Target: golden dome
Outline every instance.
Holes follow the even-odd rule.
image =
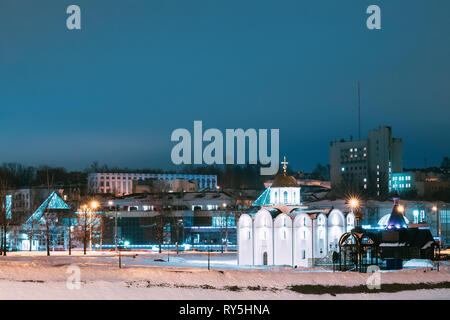
[[[298,185],[296,180],[294,177],[286,175],[286,173],[279,173],[275,178],[272,184],[272,187],[298,187]]]

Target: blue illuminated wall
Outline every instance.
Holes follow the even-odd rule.
[[[408,172],[405,172],[401,173],[392,173],[389,185],[390,192],[394,192],[395,191],[399,193],[407,191],[410,191],[415,189],[415,178],[414,173]]]

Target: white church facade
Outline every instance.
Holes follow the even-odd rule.
[[[271,186],[255,201],[254,206],[262,207],[254,215],[246,214],[241,215],[238,222],[238,265],[288,265],[294,267],[298,266],[305,267],[312,266],[315,260],[324,258],[333,252],[339,250],[339,240],[341,235],[352,230],[355,226],[355,216],[353,212],[345,213],[337,209],[323,210],[313,210],[301,204],[300,188],[294,178],[286,175],[286,163],[284,163],[284,172],[278,175]]]

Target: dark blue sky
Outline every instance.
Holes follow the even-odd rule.
[[[450,0],[389,1],[337,0],[256,0],[128,0],[54,0],[0,0],[0,162],[12,161],[33,165],[46,164],[77,169],[85,168],[94,160],[114,166],[170,168],[171,132],[178,127],[192,129],[194,120],[202,120],[205,128],[280,128],[280,156],[286,154],[292,166],[300,170],[312,170],[317,163],[328,163],[329,141],[357,135],[357,80],[361,80],[362,133],[365,138],[368,130],[383,125],[392,125],[394,136],[404,138],[404,167],[421,167],[426,156],[430,165],[438,165],[450,150],[450,26],[448,18]],[[71,4],[80,5],[82,12],[82,31],[69,31],[66,27],[66,7]],[[382,31],[371,31],[366,28],[366,7],[371,4],[380,5],[382,12]]]

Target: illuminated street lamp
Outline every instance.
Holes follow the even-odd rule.
[[[403,214],[405,210],[404,206],[402,205],[398,205],[397,210],[399,213]]]
[[[89,233],[89,248],[91,252],[92,250],[92,212],[93,212],[98,208],[100,204],[96,200],[92,200],[89,205],[90,210],[89,219],[89,226],[90,224]]]
[[[354,210],[358,209],[359,207],[359,199],[354,197],[353,197],[349,199],[349,204],[351,209]]]
[[[92,210],[93,210],[97,209],[100,205],[98,201],[94,200],[92,202],[91,200],[90,206]]]
[[[109,200],[111,201],[108,201],[108,204],[110,207],[114,206],[115,214],[114,231],[114,238],[115,248],[115,252],[117,252],[118,248],[117,243],[118,245],[117,236],[117,206],[115,206],[113,201]]]
[[[437,224],[438,230],[439,243],[439,247],[440,249],[441,241],[441,222],[440,215],[438,209],[436,205],[435,204],[432,208],[432,211],[436,213]]]
[[[84,255],[86,255],[86,251],[87,235],[87,214],[88,206],[85,204],[81,206],[81,209],[84,214],[83,233],[83,251]]]
[[[355,228],[360,228],[361,226],[362,215],[359,211],[360,205],[360,200],[356,197],[352,197],[348,200],[348,204],[353,213],[354,213],[356,222]]]

